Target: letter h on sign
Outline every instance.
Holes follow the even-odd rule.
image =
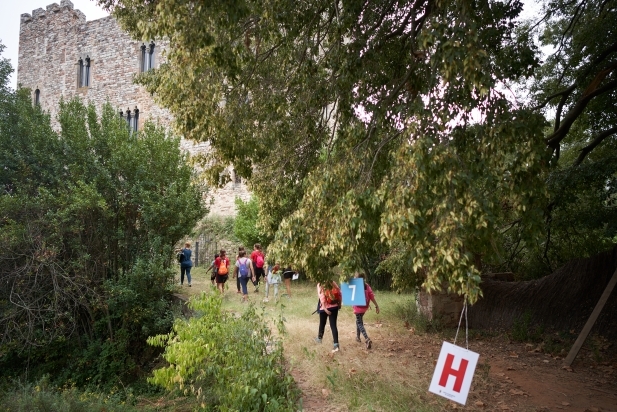
[[[431,392],[464,405],[466,401],[473,377],[476,366],[479,356],[478,354],[446,342],[444,342],[438,359],[429,390]],[[458,368],[454,365],[458,364]]]
[[[454,360],[454,355],[449,353],[447,355],[445,364],[441,374],[441,377],[439,381],[439,386],[446,387],[449,376],[454,376],[456,380],[452,389],[456,392],[461,392],[461,388],[465,377],[465,373],[469,362],[465,359],[461,359],[460,366],[458,370],[453,369],[452,365]]]

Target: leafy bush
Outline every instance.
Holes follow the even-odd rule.
[[[198,316],[185,320],[177,319],[172,333],[148,338],[148,344],[165,348],[164,357],[170,365],[156,370],[149,382],[196,398],[204,410],[239,411],[294,411],[298,395],[293,379],[285,369],[281,341],[274,338],[271,331],[262,316],[258,315],[253,305],[249,306],[241,316],[221,310],[222,299],[218,294],[209,296],[203,295],[190,301],[191,308],[198,312]],[[278,322],[279,333],[283,333],[282,320]]]
[[[161,128],[147,122],[139,133],[131,133],[111,105],[104,105],[99,114],[93,105],[86,106],[78,99],[60,103],[58,118],[60,133],[52,129],[49,116],[31,103],[29,90],[9,91],[7,86],[6,60],[0,60],[0,112],[0,264],[0,377],[53,373],[54,378],[68,380],[78,384],[112,385],[136,373],[146,357],[154,352],[145,343],[147,335],[168,331],[172,324],[169,285],[172,279],[171,260],[173,246],[203,215],[202,188],[192,182],[193,171],[179,145],[179,139],[170,136]]]
[[[234,234],[236,238],[240,240],[242,244],[251,249],[254,244],[261,243],[264,250],[267,246],[266,236],[261,233],[257,226],[259,211],[259,204],[258,199],[253,195],[250,200],[246,202],[237,197],[235,201],[237,212],[234,224]]]

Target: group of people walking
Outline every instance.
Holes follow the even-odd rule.
[[[269,302],[270,287],[273,289],[274,298],[278,301],[279,295],[278,284],[285,283],[288,298],[291,298],[291,281],[295,274],[291,267],[282,270],[279,264],[266,265],[266,257],[260,244],[255,244],[249,258],[244,247],[239,247],[232,275],[236,279],[237,293],[242,295],[242,302],[248,301],[248,285],[250,281],[255,288],[255,293],[259,293],[259,285],[261,278],[265,280],[265,295],[264,302]],[[340,351],[337,322],[338,313],[342,303],[342,296],[339,286],[334,282],[325,285],[317,284],[318,305],[316,310],[319,314],[318,336],[314,339],[316,343],[322,343],[326,323],[329,322],[333,340],[333,352]],[[361,335],[365,340],[366,349],[371,349],[372,342],[367,333],[363,321],[363,316],[374,302],[376,313],[379,314],[379,307],[369,283],[364,282],[364,289],[366,305],[362,306],[353,306],[353,311],[356,318],[356,342],[362,342]],[[228,280],[230,267],[230,262],[225,250],[221,249],[215,256],[208,270],[211,270],[211,282],[216,285],[222,295],[225,291],[225,284]],[[190,288],[191,282],[192,255],[190,242],[186,242],[185,247],[176,251],[181,270],[180,283],[184,284],[185,275]],[[355,273],[355,278],[365,278],[363,273]],[[264,272],[267,267],[268,273]]]

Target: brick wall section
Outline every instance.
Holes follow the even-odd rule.
[[[45,9],[39,8],[28,14],[21,14],[21,20],[17,80],[20,85],[31,89],[33,101],[36,88],[40,91],[39,101],[42,108],[50,113],[55,126],[59,102],[62,97],[69,99],[77,95],[87,103],[93,103],[98,109],[108,100],[118,111],[139,110],[139,128],[147,118],[169,127],[173,119],[169,111],[156,105],[151,96],[144,88],[133,83],[133,76],[140,72],[142,42],[131,39],[111,16],[88,22],[85,15],[74,7],[70,0],[62,0],[60,4],[53,3]],[[210,206],[213,214],[227,216],[235,214],[234,198],[238,196],[245,200],[250,197],[245,185],[229,183],[226,187],[215,192],[213,196],[214,203]],[[90,87],[78,87],[79,59],[90,58]],[[197,144],[183,140],[181,144],[183,149],[195,154],[209,150],[206,143]],[[163,61],[162,51],[169,45],[162,41],[157,41],[155,48],[155,66]]]

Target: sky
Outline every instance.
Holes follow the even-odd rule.
[[[0,0],[0,40],[6,47],[1,57],[9,58],[14,69],[10,84],[11,88],[16,88],[17,76],[18,49],[19,45],[20,19],[21,14],[26,13],[32,14],[32,11],[38,8],[42,8],[45,10],[48,5],[55,3],[60,4],[60,0]],[[83,12],[86,16],[87,21],[94,20],[107,16],[108,13],[98,6],[94,0],[71,0],[75,8]]]
[[[46,9],[47,6],[54,3],[60,4],[60,0],[0,0],[0,40],[6,47],[2,56],[11,60],[14,70],[10,84],[11,88],[16,88],[20,22],[20,14],[25,13],[32,14],[32,11],[38,8]],[[109,14],[98,6],[95,0],[71,0],[75,8],[83,12],[86,16],[87,21],[95,20],[106,16]],[[537,17],[539,7],[536,0],[524,0],[525,7],[522,16],[524,18]]]

